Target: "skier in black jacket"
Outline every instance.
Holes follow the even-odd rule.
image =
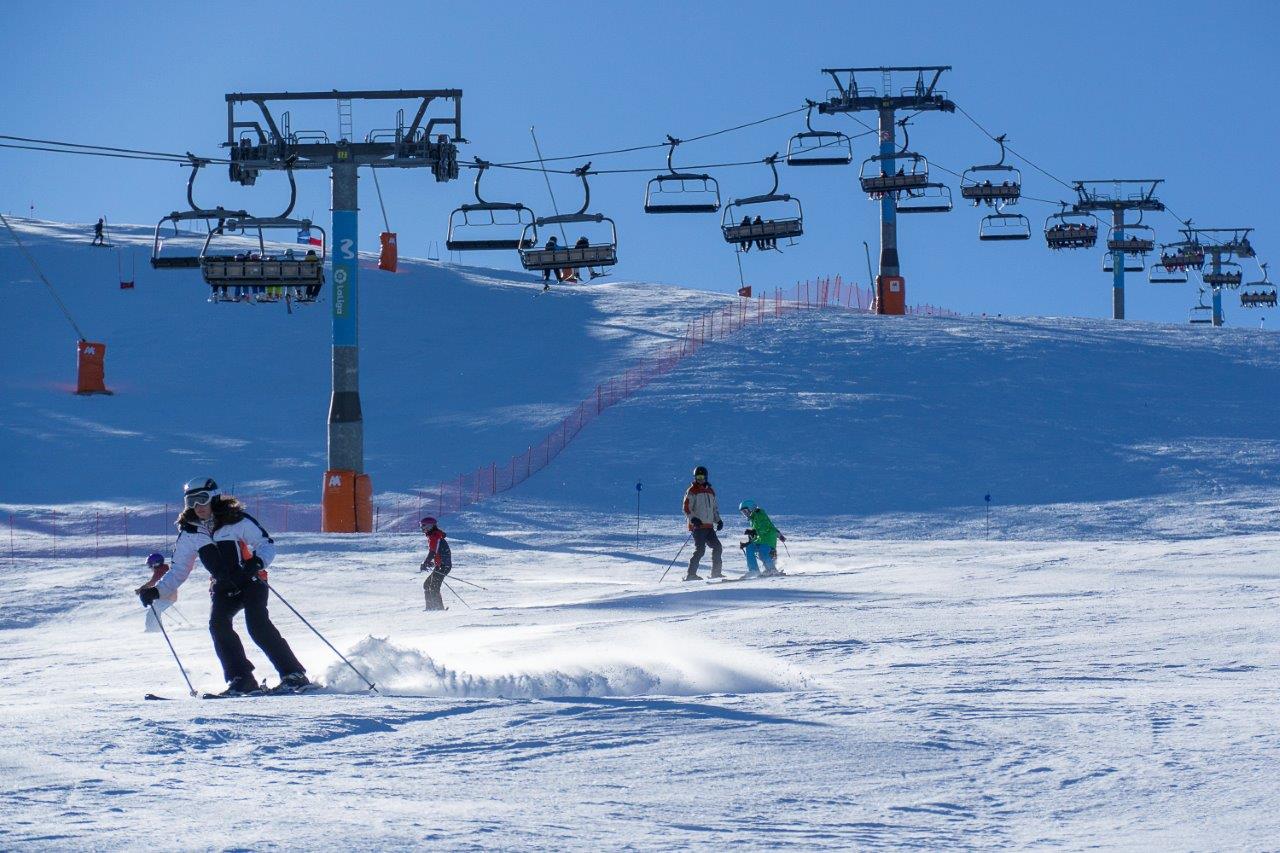
[[[188,482],[184,488],[184,508],[177,521],[179,531],[170,570],[153,585],[138,592],[144,606],[176,592],[199,560],[211,576],[211,606],[209,629],[229,687],[223,695],[240,695],[261,691],[232,620],[243,609],[249,635],[276,668],[282,680],[278,689],[299,690],[310,684],[303,667],[269,617],[265,567],[275,558],[274,542],[265,530],[234,498],[222,495],[214,479],[200,478]]]

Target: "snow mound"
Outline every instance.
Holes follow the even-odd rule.
[[[652,634],[605,648],[584,649],[579,646],[558,646],[523,655],[484,662],[471,671],[448,667],[421,650],[399,646],[385,638],[365,637],[349,654],[350,661],[384,692],[398,696],[535,698],[661,695],[694,695],[779,692],[810,687],[808,678],[790,666],[749,650],[717,651],[706,639]],[[357,693],[366,687],[341,660],[328,669],[323,680],[332,691]]]

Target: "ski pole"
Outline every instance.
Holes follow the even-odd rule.
[[[354,672],[368,685],[370,690],[378,692],[374,683],[366,677],[340,652],[300,613],[271,585],[267,581],[262,581],[268,588],[283,603],[335,653]]]
[[[181,672],[188,686],[190,696],[195,697],[197,693],[192,684],[168,636],[161,617],[160,612],[155,609],[153,601],[148,606],[156,620]]]
[[[667,567],[659,581],[660,584],[665,578],[671,567],[673,567],[676,562],[679,558],[684,549],[692,538],[692,532],[691,530],[686,539],[677,553],[675,557]]]
[[[447,582],[442,577],[442,582],[447,589],[453,594],[469,609],[473,609]]]
[[[488,591],[488,588],[482,586],[478,584],[473,583],[460,578],[455,578],[455,581],[458,582],[463,583],[481,590]]]

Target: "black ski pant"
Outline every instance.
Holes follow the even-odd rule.
[[[216,653],[222,665],[226,682],[230,682],[239,677],[252,675],[253,665],[246,656],[242,642],[233,625],[234,616],[243,609],[247,630],[252,640],[266,655],[281,676],[306,671],[271,620],[268,613],[268,586],[259,582],[249,582],[237,593],[235,586],[222,582],[216,582],[211,591],[212,600],[209,627]]]
[[[695,547],[689,562],[688,571],[690,576],[696,574],[700,561],[709,545],[712,552],[712,568],[713,574],[720,575],[722,570],[722,545],[713,528],[701,527],[692,531],[692,535]]]
[[[441,588],[448,569],[435,569],[429,573],[423,584],[426,610],[442,610],[446,609],[443,603]]]

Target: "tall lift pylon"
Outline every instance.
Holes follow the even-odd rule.
[[[836,87],[819,106],[820,114],[852,113],[871,111],[877,112],[880,147],[877,159],[882,176],[896,177],[896,113],[900,110],[914,112],[935,111],[954,112],[955,104],[936,86],[942,74],[950,70],[950,66],[918,66],[907,67],[825,68],[820,70],[831,77]],[[901,274],[897,244],[897,192],[887,192],[879,199],[881,207],[881,247],[874,302],[874,313],[900,315],[905,313],[905,280]],[[915,74],[913,83],[894,90],[894,74]],[[878,85],[860,85],[859,75],[864,83],[879,77]]]
[[[1126,240],[1125,229],[1127,225],[1139,225],[1142,212],[1161,212],[1166,208],[1153,194],[1163,179],[1107,179],[1074,181],[1073,185],[1078,197],[1072,208],[1077,212],[1087,213],[1112,212],[1112,227],[1108,242],[1113,280],[1113,319],[1122,320],[1125,316],[1124,290],[1126,267],[1126,255],[1144,255],[1154,248],[1154,241],[1144,236],[1139,239]],[[1127,211],[1138,211],[1139,221],[1131,223],[1125,221]]]
[[[438,183],[458,178],[457,143],[467,141],[461,137],[461,89],[373,90],[288,93],[231,93],[226,95],[230,180],[251,187],[261,170],[330,169],[332,181],[332,387],[328,421],[327,469],[323,489],[321,529],[326,532],[371,532],[371,482],[364,470],[363,423],[358,383],[358,168],[429,168]],[[356,141],[351,123],[351,102],[356,101],[418,100],[417,112],[406,126],[401,111],[395,131],[371,131],[363,141]],[[281,102],[336,101],[341,137],[333,143],[323,131],[292,131],[287,111],[278,123],[271,105]],[[445,115],[426,117],[432,103],[439,101],[451,103],[452,109]],[[257,107],[256,117],[238,118],[237,107]]]

